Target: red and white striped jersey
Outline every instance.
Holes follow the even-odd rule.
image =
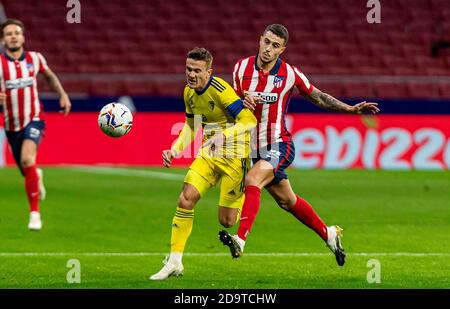
[[[29,122],[37,120],[42,120],[43,112],[42,105],[38,97],[37,82],[37,77],[38,73],[43,73],[48,69],[46,61],[40,53],[24,51],[21,57],[16,60],[5,54],[0,55],[1,64],[0,67],[0,75],[1,91],[6,93],[6,102],[3,106],[4,114],[5,130],[10,131],[21,131]]]
[[[267,146],[269,144],[283,141],[285,142],[291,140],[291,135],[286,128],[285,117],[292,92],[297,87],[302,95],[309,95],[313,89],[313,85],[308,80],[304,74],[295,67],[290,65],[279,58],[274,66],[269,73],[264,73],[257,65],[255,55],[238,61],[235,65],[233,75],[234,89],[241,98],[248,94],[260,98],[260,104],[257,104],[254,113],[258,121],[257,131],[258,135],[258,148]]]

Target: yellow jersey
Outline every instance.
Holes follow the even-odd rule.
[[[216,134],[221,133],[226,137],[224,147],[217,152],[217,156],[234,157],[249,157],[250,137],[249,131],[256,126],[256,119],[251,111],[244,108],[242,101],[231,86],[224,80],[215,76],[211,76],[206,86],[200,91],[189,88],[187,85],[184,90],[184,99],[186,115],[186,124],[177,141],[172,148],[178,153],[182,151],[191,143],[195,136],[194,128],[198,126],[193,124],[196,122],[201,124],[204,136],[203,143]],[[202,155],[207,155],[204,150],[208,150],[202,147]]]

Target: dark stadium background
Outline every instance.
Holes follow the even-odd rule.
[[[289,44],[283,58],[290,63],[299,67],[316,87],[352,104],[364,100],[377,101],[381,106],[380,127],[387,128],[394,126],[391,122],[383,122],[383,115],[395,115],[412,135],[420,129],[421,117],[401,118],[405,115],[450,115],[450,48],[443,47],[450,39],[450,7],[447,0],[394,0],[381,2],[381,23],[368,23],[366,17],[371,8],[365,0],[320,1],[306,0],[235,1],[207,0],[193,1],[183,0],[169,1],[149,0],[97,0],[81,1],[81,23],[68,23],[67,16],[71,8],[65,0],[31,1],[2,0],[4,15],[22,20],[26,27],[26,49],[39,51],[45,56],[51,68],[56,72],[72,99],[74,112],[96,113],[107,103],[115,101],[132,103],[138,113],[132,133],[120,141],[110,141],[95,128],[94,114],[64,119],[50,115],[48,123],[48,137],[42,147],[41,164],[73,163],[95,163],[98,157],[83,161],[75,160],[83,154],[74,150],[83,148],[84,136],[89,135],[112,155],[96,163],[116,163],[146,165],[159,165],[159,151],[168,146],[176,137],[169,132],[171,125],[161,120],[165,112],[177,113],[176,122],[183,122],[184,105],[181,96],[184,85],[184,65],[186,52],[196,46],[203,46],[211,50],[214,56],[213,70],[215,74],[231,82],[231,75],[235,61],[257,53],[259,36],[269,23],[281,23],[286,25],[290,32]],[[136,147],[147,135],[144,130],[158,130],[161,143],[155,147],[140,144],[140,148],[152,148],[147,158],[132,158],[130,154],[124,156],[120,149]],[[58,148],[69,149],[56,159],[48,160],[48,153],[54,153],[55,140],[62,140],[63,132],[55,127],[80,128],[80,134],[72,136],[70,144]],[[289,107],[290,113],[318,115],[325,112],[294,94]],[[39,86],[46,111],[58,111],[58,100],[44,81]],[[439,150],[428,155],[440,157],[441,168],[448,168],[444,142],[437,146]],[[435,128],[447,139],[450,135],[448,128]],[[419,146],[414,144],[405,146],[410,153],[415,153]],[[5,150],[3,164],[11,164],[11,158]],[[323,130],[323,125],[318,122],[314,129]],[[295,122],[303,121],[294,114]],[[411,161],[410,155],[406,153],[406,160]],[[357,129],[364,136],[364,129]],[[450,120],[444,117],[439,122]],[[186,165],[189,161],[178,161]],[[357,124],[349,122],[349,127]]]
[[[48,197],[42,204],[44,227],[39,233],[30,233],[26,228],[27,205],[21,177],[14,164],[0,125],[0,288],[245,288],[249,289],[272,288],[449,288],[450,180],[450,52],[450,0],[381,0],[381,23],[368,24],[366,17],[371,8],[362,0],[81,0],[81,23],[68,23],[66,17],[71,8],[66,0],[0,0],[0,18],[17,18],[25,23],[26,49],[42,52],[68,92],[73,104],[73,112],[67,118],[58,113],[58,99],[41,79],[39,90],[46,113],[47,132],[39,150],[38,164],[44,168]],[[192,158],[177,159],[173,169],[161,169],[161,151],[170,147],[185,118],[182,96],[186,53],[195,46],[207,47],[214,54],[213,73],[230,82],[233,67],[237,60],[257,53],[259,37],[267,25],[281,22],[290,30],[290,40],[282,58],[299,68],[316,87],[351,104],[364,100],[378,102],[381,110],[379,115],[342,115],[321,110],[297,95],[292,98],[287,119],[296,147],[296,158],[288,173],[294,190],[307,199],[327,223],[341,225],[345,230],[343,241],[349,259],[344,267],[336,267],[333,256],[316,235],[279,209],[269,195],[263,192],[261,210],[242,259],[233,261],[217,238],[217,189],[213,189],[196,207],[195,224],[183,261],[186,269],[185,277],[150,283],[148,276],[160,269],[165,252],[169,250],[170,227],[186,168]],[[135,110],[133,128],[126,136],[114,139],[102,134],[97,125],[97,115],[102,106],[114,101],[126,104]],[[66,279],[67,259],[80,259],[82,267],[81,284],[69,284]],[[382,281],[373,285],[367,279],[371,258],[381,262]]]

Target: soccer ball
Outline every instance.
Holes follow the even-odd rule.
[[[125,135],[132,129],[133,118],[132,114],[129,109],[125,105],[114,102],[106,105],[102,108],[98,116],[98,124],[101,130],[107,135],[113,137],[120,137]]]

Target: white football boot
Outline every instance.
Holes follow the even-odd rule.
[[[238,258],[242,256],[245,244],[245,241],[241,239],[238,235],[230,235],[227,231],[223,230],[219,232],[219,238],[221,242],[225,245],[229,247],[230,251],[231,254],[233,258]]]
[[[164,265],[160,271],[149,278],[151,280],[164,280],[171,276],[177,276],[175,277],[182,276],[183,274],[184,268],[180,260],[174,259],[167,257],[163,262]]]
[[[39,199],[42,200],[40,201],[45,200],[46,196],[46,190],[44,185],[43,176],[43,170],[40,168],[38,168],[37,171],[39,178],[38,187],[39,185]]]
[[[336,260],[339,266],[343,266],[345,262],[345,256],[344,250],[341,243],[341,240],[343,229],[338,226],[329,226],[331,227],[327,227],[327,235],[328,237],[326,242],[331,251],[335,254]]]
[[[32,211],[31,213],[30,211],[30,218],[28,226],[28,229],[33,231],[37,231],[41,230],[42,226],[42,222],[40,217],[40,213],[36,211]]]

